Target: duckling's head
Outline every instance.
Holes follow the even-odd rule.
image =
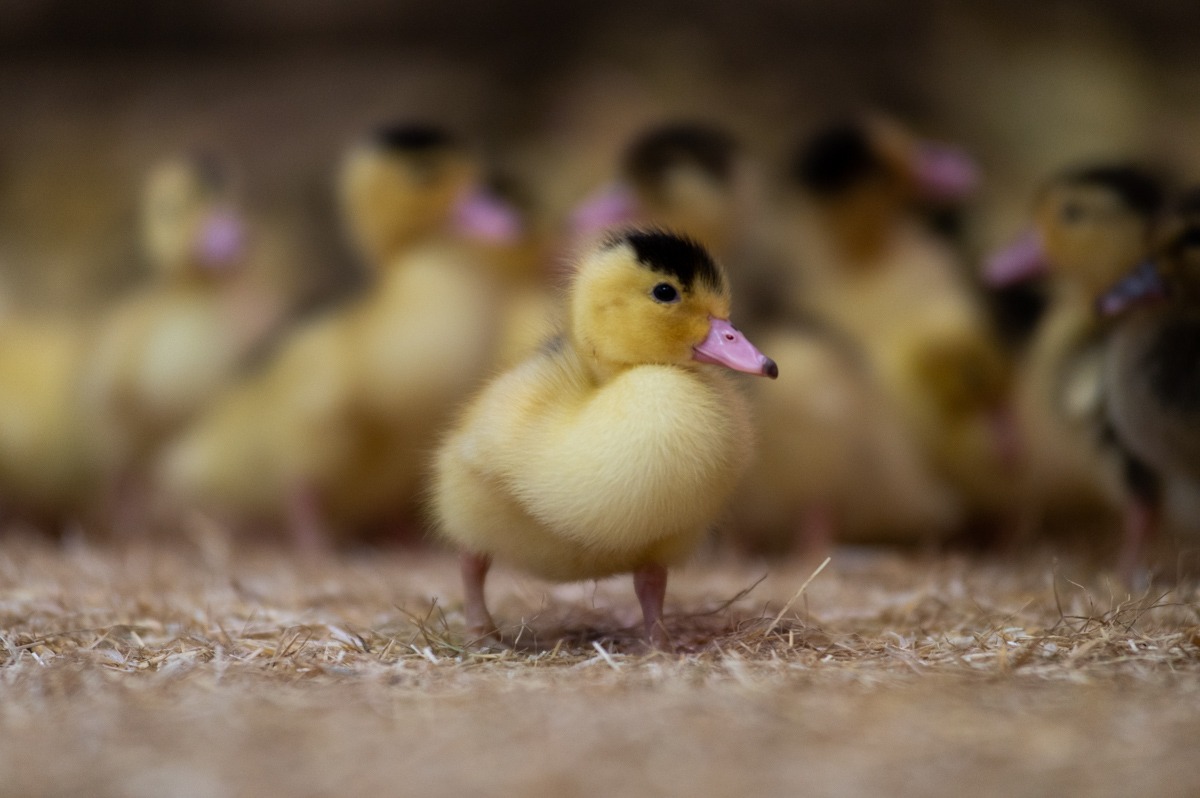
[[[1086,296],[1096,296],[1147,255],[1151,230],[1162,205],[1164,193],[1157,179],[1141,169],[1125,165],[1097,165],[1067,171],[1049,184],[1038,197],[1035,213],[1035,229],[1007,248],[993,255],[985,266],[985,280],[992,286],[1004,286],[1049,272],[1058,278],[1082,289]]]
[[[1108,316],[1119,315],[1136,306],[1161,304],[1165,301],[1195,307],[1200,301],[1200,187],[1186,193],[1173,209],[1172,214],[1155,237],[1154,256],[1141,262],[1114,284],[1097,301],[1097,308],[1101,314]]]
[[[1172,218],[1160,239],[1159,269],[1167,286],[1168,292],[1172,297],[1189,302],[1200,300],[1200,186],[1186,192],[1177,204]]]
[[[862,250],[865,256],[873,246],[878,246],[891,221],[921,203],[945,205],[961,201],[974,192],[980,178],[974,161],[958,148],[917,139],[897,124],[879,116],[836,123],[821,129],[801,143],[792,157],[789,175],[792,186],[823,210],[834,232],[850,250]]]
[[[228,273],[241,263],[244,252],[245,235],[242,220],[234,207],[231,180],[220,164],[210,156],[196,155],[168,160],[152,170],[144,185],[141,204],[141,226],[144,251],[157,272],[171,278],[217,276]]]
[[[629,367],[646,364],[664,364],[691,367],[703,363],[718,364],[739,371],[776,378],[777,365],[759,352],[729,321],[731,297],[724,272],[701,245],[693,240],[660,230],[631,230],[612,234],[583,258],[572,283],[570,305],[570,334],[578,351],[600,375],[612,374]]]
[[[450,227],[476,238],[504,241],[517,235],[515,214],[478,187],[480,169],[476,159],[462,143],[441,128],[426,124],[402,124],[383,127],[351,148],[344,161],[338,183],[344,221],[355,244],[369,264],[384,264],[411,242]]]
[[[713,125],[695,122],[674,122],[651,128],[634,139],[622,157],[619,181],[586,201],[574,214],[575,233],[587,233],[639,221],[678,231],[713,249],[723,249],[730,242],[739,212],[738,206],[747,190],[744,166],[740,162],[737,143],[731,134]]]

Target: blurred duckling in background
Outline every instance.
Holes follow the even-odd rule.
[[[80,519],[89,507],[96,485],[94,449],[79,408],[79,377],[88,349],[89,324],[76,320],[45,315],[31,316],[14,310],[0,319],[0,521],[21,520],[58,533],[66,522]]]
[[[931,470],[918,446],[853,342],[840,339],[835,331],[795,321],[770,323],[761,333],[760,343],[775,356],[782,377],[776,382],[749,386],[758,443],[754,459],[734,500],[726,537],[737,548],[749,553],[769,555],[796,553],[811,557],[824,556],[835,543],[928,543],[946,538],[961,520],[962,505]],[[870,501],[864,501],[864,486],[869,486]]]
[[[1147,544],[1153,541],[1162,526],[1165,492],[1170,483],[1180,483],[1192,496],[1200,492],[1200,188],[1187,193],[1163,232],[1154,260],[1143,262],[1099,299],[1098,308],[1105,316],[1117,320],[1105,352],[1104,407],[1123,459],[1126,494],[1126,517],[1119,569],[1127,581],[1132,581],[1143,560]],[[1185,520],[1192,534],[1197,532],[1198,520],[1193,514]]]
[[[613,234],[586,253],[577,267],[568,300],[568,321],[563,337],[527,361],[493,380],[469,405],[437,451],[432,505],[441,534],[460,548],[467,623],[472,632],[489,637],[499,633],[484,600],[484,581],[494,557],[550,580],[573,581],[632,572],[649,640],[658,647],[670,646],[662,615],[668,568],[697,546],[733,491],[750,454],[751,432],[744,400],[715,365],[775,378],[778,369],[729,323],[730,293],[724,273],[699,244],[662,231],[633,231]]]
[[[225,171],[210,157],[172,159],[153,170],[146,181],[141,204],[142,246],[154,275],[147,285],[101,316],[82,379],[83,410],[95,435],[109,500],[116,503],[117,527],[141,523],[145,471],[161,446],[204,408],[233,377],[243,359],[279,317],[282,309],[248,268],[244,223],[234,204],[233,188]]]
[[[843,333],[860,348],[873,375],[918,446],[928,467],[953,492],[972,517],[990,524],[1007,512],[1019,448],[1017,432],[1008,403],[1011,368],[962,267],[949,247],[922,224],[913,209],[924,196],[945,202],[968,195],[978,181],[972,163],[959,151],[916,142],[892,125],[869,121],[835,125],[818,132],[803,144],[792,161],[791,177],[800,194],[789,211],[790,229],[785,232],[799,261],[789,304],[816,316]]]
[[[691,237],[713,252],[726,256],[733,244],[741,222],[745,220],[745,164],[734,138],[722,129],[702,123],[678,122],[652,127],[632,141],[622,157],[617,181],[584,200],[572,216],[573,235],[578,238],[586,238],[612,228],[635,224],[653,225]]]
[[[543,228],[535,208],[535,203],[522,184],[510,176],[493,174],[487,182],[487,199],[476,198],[461,211],[463,227],[477,226],[470,217],[480,214],[490,217],[500,213],[509,216],[510,240],[506,246],[492,248],[490,255],[495,264],[502,310],[502,330],[494,358],[495,368],[505,369],[525,359],[556,334],[561,325],[561,282],[554,273],[556,263],[552,253],[553,235]]]
[[[1041,191],[1035,206],[1035,229],[989,259],[983,272],[986,284],[1001,288],[1032,278],[1047,278],[1049,304],[1019,365],[1016,399],[1017,413],[1027,441],[1020,502],[1034,529],[1062,526],[1056,521],[1111,519],[1122,495],[1115,466],[1102,450],[1103,424],[1102,377],[1105,346],[1112,324],[1095,313],[1096,299],[1147,254],[1152,229],[1165,197],[1157,178],[1138,168],[1119,164],[1097,164],[1066,170]]]
[[[376,524],[405,524],[419,491],[424,465],[447,412],[480,380],[492,359],[501,333],[493,251],[517,244],[520,237],[519,219],[480,189],[478,162],[463,145],[440,128],[412,124],[389,127],[350,149],[338,180],[341,202],[350,237],[375,274],[368,292],[291,334],[264,369],[236,386],[168,452],[160,473],[167,495],[187,506],[202,508],[230,522],[284,524],[299,545],[310,552]]]

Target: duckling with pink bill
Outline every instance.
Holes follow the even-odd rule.
[[[1165,486],[1173,483],[1193,492],[1200,491],[1200,189],[1187,194],[1161,236],[1155,257],[1139,265],[1096,302],[1099,312],[1118,319],[1106,353],[1104,392],[1107,417],[1122,452],[1127,496],[1124,543],[1119,565],[1122,575],[1130,581],[1143,563],[1145,547],[1157,536],[1162,524]]]
[[[614,233],[584,255],[575,272],[568,300],[568,319],[562,336],[526,361],[491,381],[468,405],[436,453],[433,507],[441,534],[461,550],[468,629],[482,637],[500,637],[484,599],[484,580],[494,557],[549,580],[575,581],[632,572],[649,640],[660,649],[671,645],[662,617],[668,567],[684,558],[701,540],[733,492],[750,455],[752,433],[744,399],[723,370],[712,366],[775,378],[778,366],[754,347],[729,321],[730,294],[724,272],[699,244],[666,232],[634,230]]]

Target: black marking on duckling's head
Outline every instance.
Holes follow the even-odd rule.
[[[1175,204],[1175,211],[1183,215],[1200,214],[1200,185],[1187,190],[1183,193]]]
[[[635,184],[650,190],[661,189],[670,171],[682,167],[693,167],[722,186],[731,181],[737,146],[735,139],[723,130],[703,123],[677,122],[654,128],[635,139],[624,155],[622,169],[625,177]]]
[[[384,150],[400,153],[426,153],[456,147],[459,142],[447,131],[429,123],[398,123],[381,126],[375,130],[370,139]]]
[[[867,131],[862,125],[853,123],[840,123],[821,130],[801,145],[793,158],[790,171],[792,181],[807,192],[821,198],[834,198],[867,180],[887,174],[887,166],[875,149]]]
[[[1128,209],[1142,216],[1153,217],[1162,210],[1165,199],[1165,191],[1159,179],[1145,169],[1125,164],[1107,164],[1079,168],[1066,172],[1062,178],[1065,183],[1081,186],[1096,186],[1112,191]]]
[[[659,230],[636,230],[615,233],[605,241],[605,249],[627,244],[631,246],[639,263],[652,271],[676,277],[685,291],[691,291],[697,280],[710,290],[721,292],[725,290],[725,279],[722,272],[705,248],[694,240]]]
[[[1181,319],[1165,323],[1145,351],[1143,366],[1146,370],[1152,392],[1165,409],[1182,413],[1200,413],[1200,321],[1193,319]]]
[[[1168,247],[1168,251],[1171,255],[1178,256],[1187,253],[1200,252],[1200,224],[1188,224],[1172,238]]]

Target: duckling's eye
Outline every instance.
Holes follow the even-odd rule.
[[[680,297],[676,288],[668,283],[659,283],[653,288],[652,293],[655,300],[662,303],[673,303],[678,301]]]
[[[1083,207],[1076,203],[1068,203],[1062,209],[1060,213],[1060,217],[1063,222],[1067,224],[1075,224],[1082,221],[1085,215]]]

